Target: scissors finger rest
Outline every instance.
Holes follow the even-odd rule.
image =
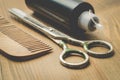
[[[99,40],[92,40],[94,41],[89,41],[85,43],[84,44],[84,48],[85,50],[90,56],[102,58],[112,56],[113,52],[113,48],[111,44],[105,41]],[[102,47],[107,49],[107,51],[105,52],[97,52],[90,50],[95,47]]]

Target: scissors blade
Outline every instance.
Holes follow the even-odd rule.
[[[66,39],[67,35],[57,30],[56,29],[49,26],[50,27],[46,26],[40,22],[36,19],[27,14],[19,9],[13,8],[9,10],[10,13],[18,18],[32,26],[34,28],[40,31],[46,35],[47,36],[51,38],[52,37],[56,39]]]
[[[77,43],[80,44],[77,42],[81,42],[69,36],[64,33],[61,32],[56,29],[49,26],[49,27],[44,25],[44,24],[40,22],[36,19],[27,14],[19,9],[13,8],[9,10],[10,13],[18,18],[32,26],[34,28],[38,30],[43,33],[52,40],[57,43],[61,42],[57,40],[62,40],[66,41],[70,43]]]

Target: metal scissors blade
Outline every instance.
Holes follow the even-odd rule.
[[[16,8],[13,8],[9,10],[10,13],[20,19],[27,23],[36,29],[40,31],[49,37],[52,37],[58,39],[62,39],[67,37],[67,35],[57,30],[56,29],[49,26],[49,28],[47,25],[47,27],[42,23],[36,19],[30,16],[21,10]]]

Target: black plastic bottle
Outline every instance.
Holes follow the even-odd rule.
[[[99,20],[97,16],[94,14],[94,10],[91,4],[89,4],[89,3],[77,0],[25,0],[26,3],[28,7],[39,14],[40,14],[52,20],[53,21],[58,23],[64,26],[65,28],[66,29],[76,31],[93,31],[102,26],[99,24]]]

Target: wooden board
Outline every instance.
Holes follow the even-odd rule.
[[[115,54],[114,56],[109,58],[101,59],[90,57],[90,62],[91,64],[86,68],[77,70],[71,69],[66,68],[62,66],[59,62],[59,56],[62,50],[59,46],[54,43],[43,35],[21,24],[16,21],[11,19],[9,14],[7,10],[10,8],[15,7],[24,10],[30,14],[32,14],[32,10],[31,12],[26,6],[24,0],[0,0],[0,14],[9,20],[20,28],[27,32],[28,32],[35,37],[36,37],[39,39],[41,39],[54,48],[53,53],[51,53],[47,55],[29,61],[21,62],[16,62],[12,61],[1,55],[0,56],[0,80],[120,80],[120,46],[119,48],[120,42],[120,0],[86,0],[89,2],[94,6],[96,13],[96,15],[98,15],[100,19],[102,24],[104,25],[104,29],[99,31],[96,31],[92,33],[88,33],[89,36],[86,35],[88,39],[100,39],[108,41],[112,44],[114,48]],[[78,47],[68,45],[72,48],[77,49],[81,49]]]

